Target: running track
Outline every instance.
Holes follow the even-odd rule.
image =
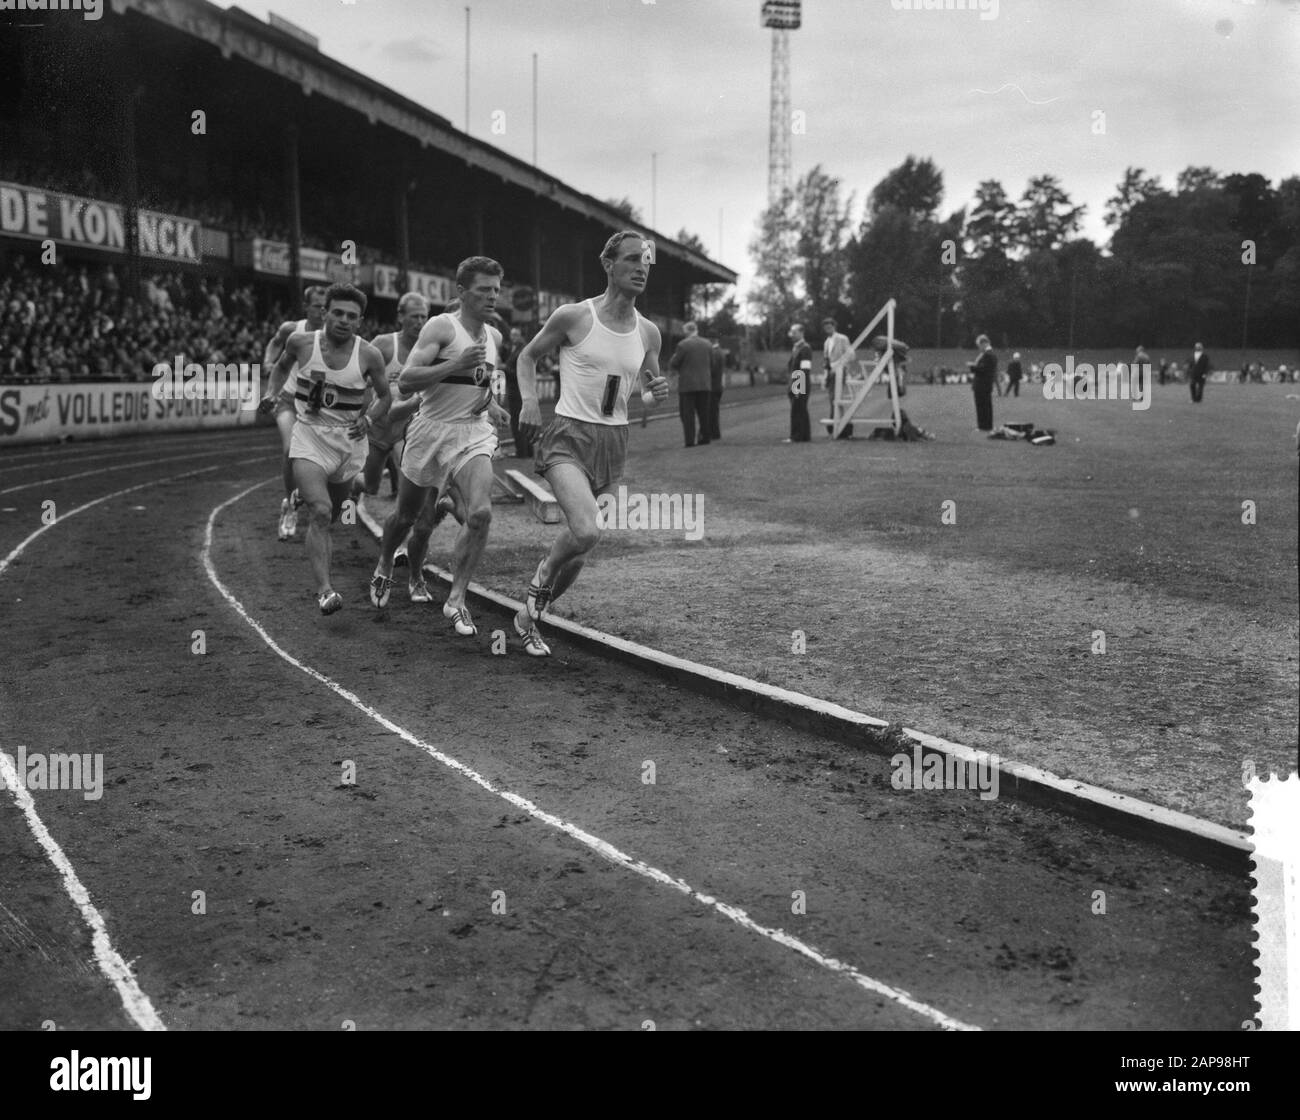
[[[413,608],[399,592],[382,615],[364,601],[375,548],[362,530],[336,529],[335,572],[346,610],[323,620],[315,606],[301,544],[275,541],[277,436],[264,429],[12,451],[0,456],[0,599],[6,665],[0,697],[3,751],[102,753],[106,788],[94,802],[73,791],[0,792],[0,1027],[430,1028],[1238,1029],[1253,1011],[1247,883],[1029,807],[958,792],[895,793],[887,761],[733,711],[554,642],[550,661],[492,655],[491,631],[508,623],[483,613],[477,641],[451,637],[437,608]],[[191,653],[195,630],[204,630],[205,654]],[[59,520],[41,524],[49,500]]]

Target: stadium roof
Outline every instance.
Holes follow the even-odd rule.
[[[291,33],[265,22],[235,6],[225,10],[205,0],[110,0],[117,14],[133,11],[217,47],[225,58],[236,57],[299,84],[305,94],[324,96],[363,115],[371,124],[382,123],[417,140],[422,147],[433,147],[475,169],[495,175],[546,200],[614,229],[632,225],[645,230],[655,238],[658,251],[675,257],[702,274],[700,282],[735,283],[738,273],[675,241],[632,221],[607,203],[579,191],[551,175],[456,128],[450,121],[327,55]]]

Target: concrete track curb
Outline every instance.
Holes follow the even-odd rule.
[[[558,632],[585,651],[621,661],[691,691],[723,701],[728,705],[839,741],[854,748],[886,756],[913,752],[919,743],[923,755],[993,766],[998,772],[998,794],[1051,808],[1116,833],[1155,844],[1180,857],[1250,875],[1253,844],[1247,834],[1136,798],[997,757],[945,739],[876,718],[840,705],[688,660],[605,633],[567,619],[547,615],[547,632]],[[488,608],[512,615],[522,608],[522,603],[471,581],[468,592]],[[359,514],[368,529],[378,540],[382,529],[362,505]],[[451,573],[428,563],[425,572],[450,585]]]

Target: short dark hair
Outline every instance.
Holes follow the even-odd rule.
[[[358,305],[362,314],[364,314],[367,306],[367,298],[363,292],[352,284],[344,282],[331,284],[326,291],[326,306],[327,310],[334,301],[353,302]]]
[[[456,282],[459,287],[464,288],[470,287],[476,275],[485,274],[501,277],[504,273],[503,267],[496,261],[485,256],[472,256],[462,261],[457,267],[456,276]]]
[[[615,261],[619,248],[623,240],[630,237],[645,240],[644,235],[634,230],[626,229],[613,234],[607,241],[600,255],[601,260]]]
[[[309,305],[313,297],[317,295],[327,296],[327,289],[322,285],[312,285],[304,289],[303,296],[303,300],[304,306]]]

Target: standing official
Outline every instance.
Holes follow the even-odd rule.
[[[788,394],[791,402],[790,425],[790,435],[783,443],[807,442],[811,439],[808,409],[808,393],[812,370],[812,349],[805,339],[803,324],[794,324],[788,332],[793,346],[788,364],[789,381]]]
[[[1211,370],[1211,366],[1208,356],[1203,347],[1202,343],[1198,342],[1195,346],[1189,366],[1189,379],[1192,402],[1201,403],[1203,396],[1205,382]]]
[[[684,324],[685,337],[677,346],[670,360],[670,368],[679,374],[678,392],[680,416],[684,432],[685,446],[689,448],[696,444],[696,423],[698,418],[699,430],[699,444],[704,445],[710,443],[711,348],[708,342],[698,336],[698,325],[692,321]]]
[[[533,454],[532,445],[525,433],[520,431],[519,420],[522,403],[517,371],[519,355],[525,343],[522,331],[516,327],[512,327],[509,334],[510,350],[503,367],[510,424],[515,449],[514,458],[531,458]]]
[[[998,361],[988,336],[982,334],[975,340],[981,354],[973,361],[967,364],[973,376],[972,386],[974,395],[977,421],[977,431],[990,433],[993,429],[993,412],[992,397],[997,378]]]
[[[829,316],[822,323],[825,338],[823,355],[824,383],[828,393],[831,421],[835,420],[835,403],[837,387],[836,373],[843,370],[847,376],[847,366],[854,356],[848,337],[838,332],[835,319]],[[847,424],[839,438],[850,438],[853,434],[853,424]],[[832,426],[829,434],[834,435]]]
[[[1009,382],[1007,393],[1019,397],[1020,382],[1023,378],[1023,371],[1020,352],[1015,352],[1007,367],[1007,373]]]

